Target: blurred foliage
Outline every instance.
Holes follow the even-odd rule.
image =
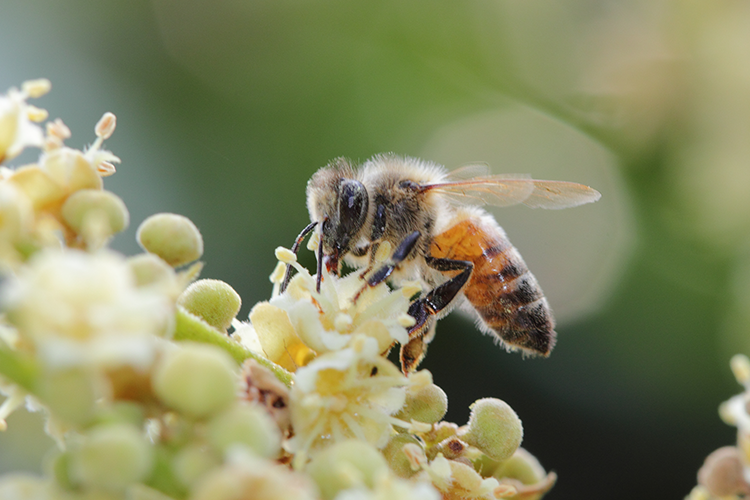
[[[135,253],[134,227],[154,211],[184,213],[200,227],[206,243],[204,276],[228,281],[243,297],[242,317],[255,302],[269,296],[274,247],[289,244],[306,222],[304,184],[314,170],[338,155],[362,160],[384,150],[417,156],[453,167],[477,161],[488,162],[496,172],[518,172],[590,184],[604,193],[600,203],[557,214],[510,209],[495,213],[542,283],[560,319],[558,347],[548,360],[525,360],[498,350],[465,319],[455,314],[443,321],[425,363],[457,409],[487,394],[507,400],[523,420],[531,450],[560,476],[551,498],[576,498],[682,497],[695,483],[695,473],[708,452],[732,441],[733,431],[719,422],[715,407],[735,390],[725,366],[732,353],[750,351],[750,27],[750,4],[740,0],[523,0],[345,2],[341,0],[109,1],[4,0],[0,8],[0,87],[7,88],[29,78],[46,77],[54,83],[52,93],[38,102],[54,116],[65,116],[77,146],[104,110],[118,115],[118,132],[108,144],[124,161],[107,185],[131,207],[132,227],[115,244],[126,253]],[[2,468],[24,468],[31,462],[7,434],[0,437]],[[465,421],[466,416],[449,411],[450,420]]]

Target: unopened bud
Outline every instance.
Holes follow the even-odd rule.
[[[422,462],[426,464],[426,458],[420,444],[419,440],[410,434],[395,434],[381,451],[387,461],[392,471],[401,477],[407,478],[412,476],[421,469]],[[405,448],[406,445],[416,446],[419,449],[411,452],[416,458],[409,455],[410,448]]]
[[[367,443],[355,440],[348,440],[333,445],[316,455],[307,468],[308,473],[318,485],[323,500],[331,500],[341,491],[360,486],[370,489],[374,486],[376,478],[387,472],[388,467],[382,455],[373,447]]]
[[[268,413],[258,405],[244,403],[236,405],[212,419],[208,426],[208,440],[218,450],[225,452],[232,446],[239,444],[246,446],[259,456],[266,458],[276,458],[279,454],[281,442],[281,435],[279,429]]]
[[[440,421],[447,411],[447,407],[448,401],[447,396],[441,388],[434,384],[428,384],[414,391],[407,391],[405,406],[396,414],[396,417],[405,420],[414,420],[427,423],[435,423]]]
[[[61,208],[61,214],[64,221],[78,234],[83,233],[90,215],[95,212],[99,212],[105,216],[107,237],[125,229],[129,223],[129,214],[126,206],[122,200],[112,192],[92,189],[84,189],[76,192],[69,197]]]
[[[225,332],[241,308],[241,298],[233,288],[222,280],[204,279],[193,283],[178,297],[178,303],[189,312],[201,318],[210,325]]]
[[[138,228],[136,238],[143,249],[157,255],[174,267],[178,267],[196,260],[203,254],[203,241],[200,233],[196,226],[187,218],[180,215],[168,213],[160,213],[147,218]]]
[[[523,435],[523,430],[521,421],[511,407],[506,403],[500,400],[492,398],[485,398],[477,401],[471,405],[471,414],[467,428],[459,432],[459,437],[469,444],[477,448],[494,460],[503,460],[509,458],[520,445]]]
[[[525,486],[516,486],[523,494],[523,499],[534,500],[538,500],[553,486],[555,479],[554,474],[547,474],[536,458],[523,448],[518,448],[512,456],[499,464],[492,475],[500,481],[509,479],[518,481]]]
[[[137,286],[146,286],[163,281],[170,276],[174,276],[174,269],[156,255],[147,253],[142,253],[129,258],[127,261],[133,273]]]
[[[84,424],[89,423],[94,414],[95,404],[98,397],[96,389],[96,382],[87,370],[79,369],[58,370],[41,380],[41,385],[38,389],[38,395],[58,419],[67,424]]]
[[[236,385],[236,365],[230,356],[220,348],[211,345],[182,343],[177,350],[166,353],[158,363],[152,376],[154,391],[161,400],[174,409],[194,417],[206,417],[224,409],[235,399]]]
[[[178,452],[175,456],[172,462],[173,470],[175,475],[180,482],[189,488],[193,486],[202,478],[205,473],[221,463],[221,457],[210,446],[194,444],[190,444]]]
[[[151,447],[140,432],[133,426],[126,424],[114,424],[94,428],[84,439],[80,446],[72,452],[70,468],[71,475],[78,481],[89,487],[97,487],[107,490],[120,490],[132,483],[141,481],[150,473],[153,462],[153,452]]]

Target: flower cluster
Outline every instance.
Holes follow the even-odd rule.
[[[225,282],[198,278],[203,245],[200,233],[190,220],[175,214],[158,214],[141,223],[136,236],[145,253],[128,258],[107,248],[110,238],[129,224],[128,211],[121,199],[103,188],[103,177],[113,174],[119,159],[102,145],[115,129],[115,116],[108,112],[95,127],[96,141],[83,151],[63,144],[72,134],[59,119],[45,123],[47,113],[26,103],[50,90],[49,81],[28,82],[0,97],[0,163],[14,159],[27,147],[41,150],[36,164],[0,168],[0,389],[7,397],[0,407],[0,426],[5,429],[5,417],[22,404],[47,416],[46,430],[58,442],[42,477],[12,474],[0,478],[0,498],[15,500],[188,500],[296,499],[351,500],[540,498],[556,480],[520,445],[523,432],[520,419],[507,404],[494,398],[475,401],[468,424],[461,426],[443,420],[448,398],[425,369],[405,376],[386,356],[394,345],[408,341],[410,299],[421,291],[416,283],[392,289],[386,284],[370,285],[360,271],[341,277],[323,273],[320,281],[297,263],[295,254],[280,247],[271,300],[253,306],[248,323],[236,320],[241,297]],[[298,271],[282,293],[286,266]],[[391,249],[383,244],[374,260],[385,261]]]
[[[721,417],[727,424],[737,427],[737,442],[735,446],[727,446],[717,449],[708,456],[698,473],[698,484],[690,493],[687,500],[710,500],[719,499],[736,500],[747,497],[750,493],[750,360],[747,356],[737,354],[731,360],[730,365],[737,381],[743,386],[744,391],[725,402],[720,406],[719,411]]]

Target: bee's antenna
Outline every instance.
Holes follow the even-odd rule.
[[[299,249],[301,243],[305,236],[311,232],[317,224],[317,222],[312,222],[303,229],[297,237],[291,249],[294,254],[296,255]],[[280,293],[283,293],[286,289],[291,279],[292,272],[293,268],[290,264],[286,264],[286,270],[285,275],[280,287]],[[320,286],[318,281],[318,290]]]
[[[324,265],[323,260],[323,245],[321,241],[318,247],[317,252],[317,260],[316,283],[316,292],[320,293],[322,278],[322,273]]]

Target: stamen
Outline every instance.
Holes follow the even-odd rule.
[[[99,121],[96,125],[95,130],[96,136],[104,140],[110,138],[115,129],[116,125],[116,116],[110,112],[106,112]]]
[[[70,130],[59,117],[53,121],[46,124],[46,130],[48,135],[53,136],[62,140],[70,138],[72,134]]]
[[[291,264],[297,262],[297,258],[296,254],[289,249],[280,246],[275,249],[275,255],[277,259],[285,264]]]
[[[345,412],[341,414],[341,418],[349,429],[354,435],[358,439],[362,441],[367,441],[366,437],[362,428],[354,419],[351,414]]]
[[[30,121],[38,123],[43,121],[47,119],[49,115],[48,111],[31,105],[27,105],[26,112],[28,117]]]
[[[106,177],[112,175],[116,172],[116,167],[111,163],[107,161],[102,161],[97,166],[97,170],[101,177]]]
[[[285,273],[286,266],[284,262],[279,261],[273,271],[269,277],[269,280],[273,283],[281,283],[284,277]]]
[[[23,92],[27,95],[32,98],[38,98],[46,94],[50,91],[51,87],[51,82],[47,79],[36,79],[34,80],[29,80],[22,83],[21,87]]]

